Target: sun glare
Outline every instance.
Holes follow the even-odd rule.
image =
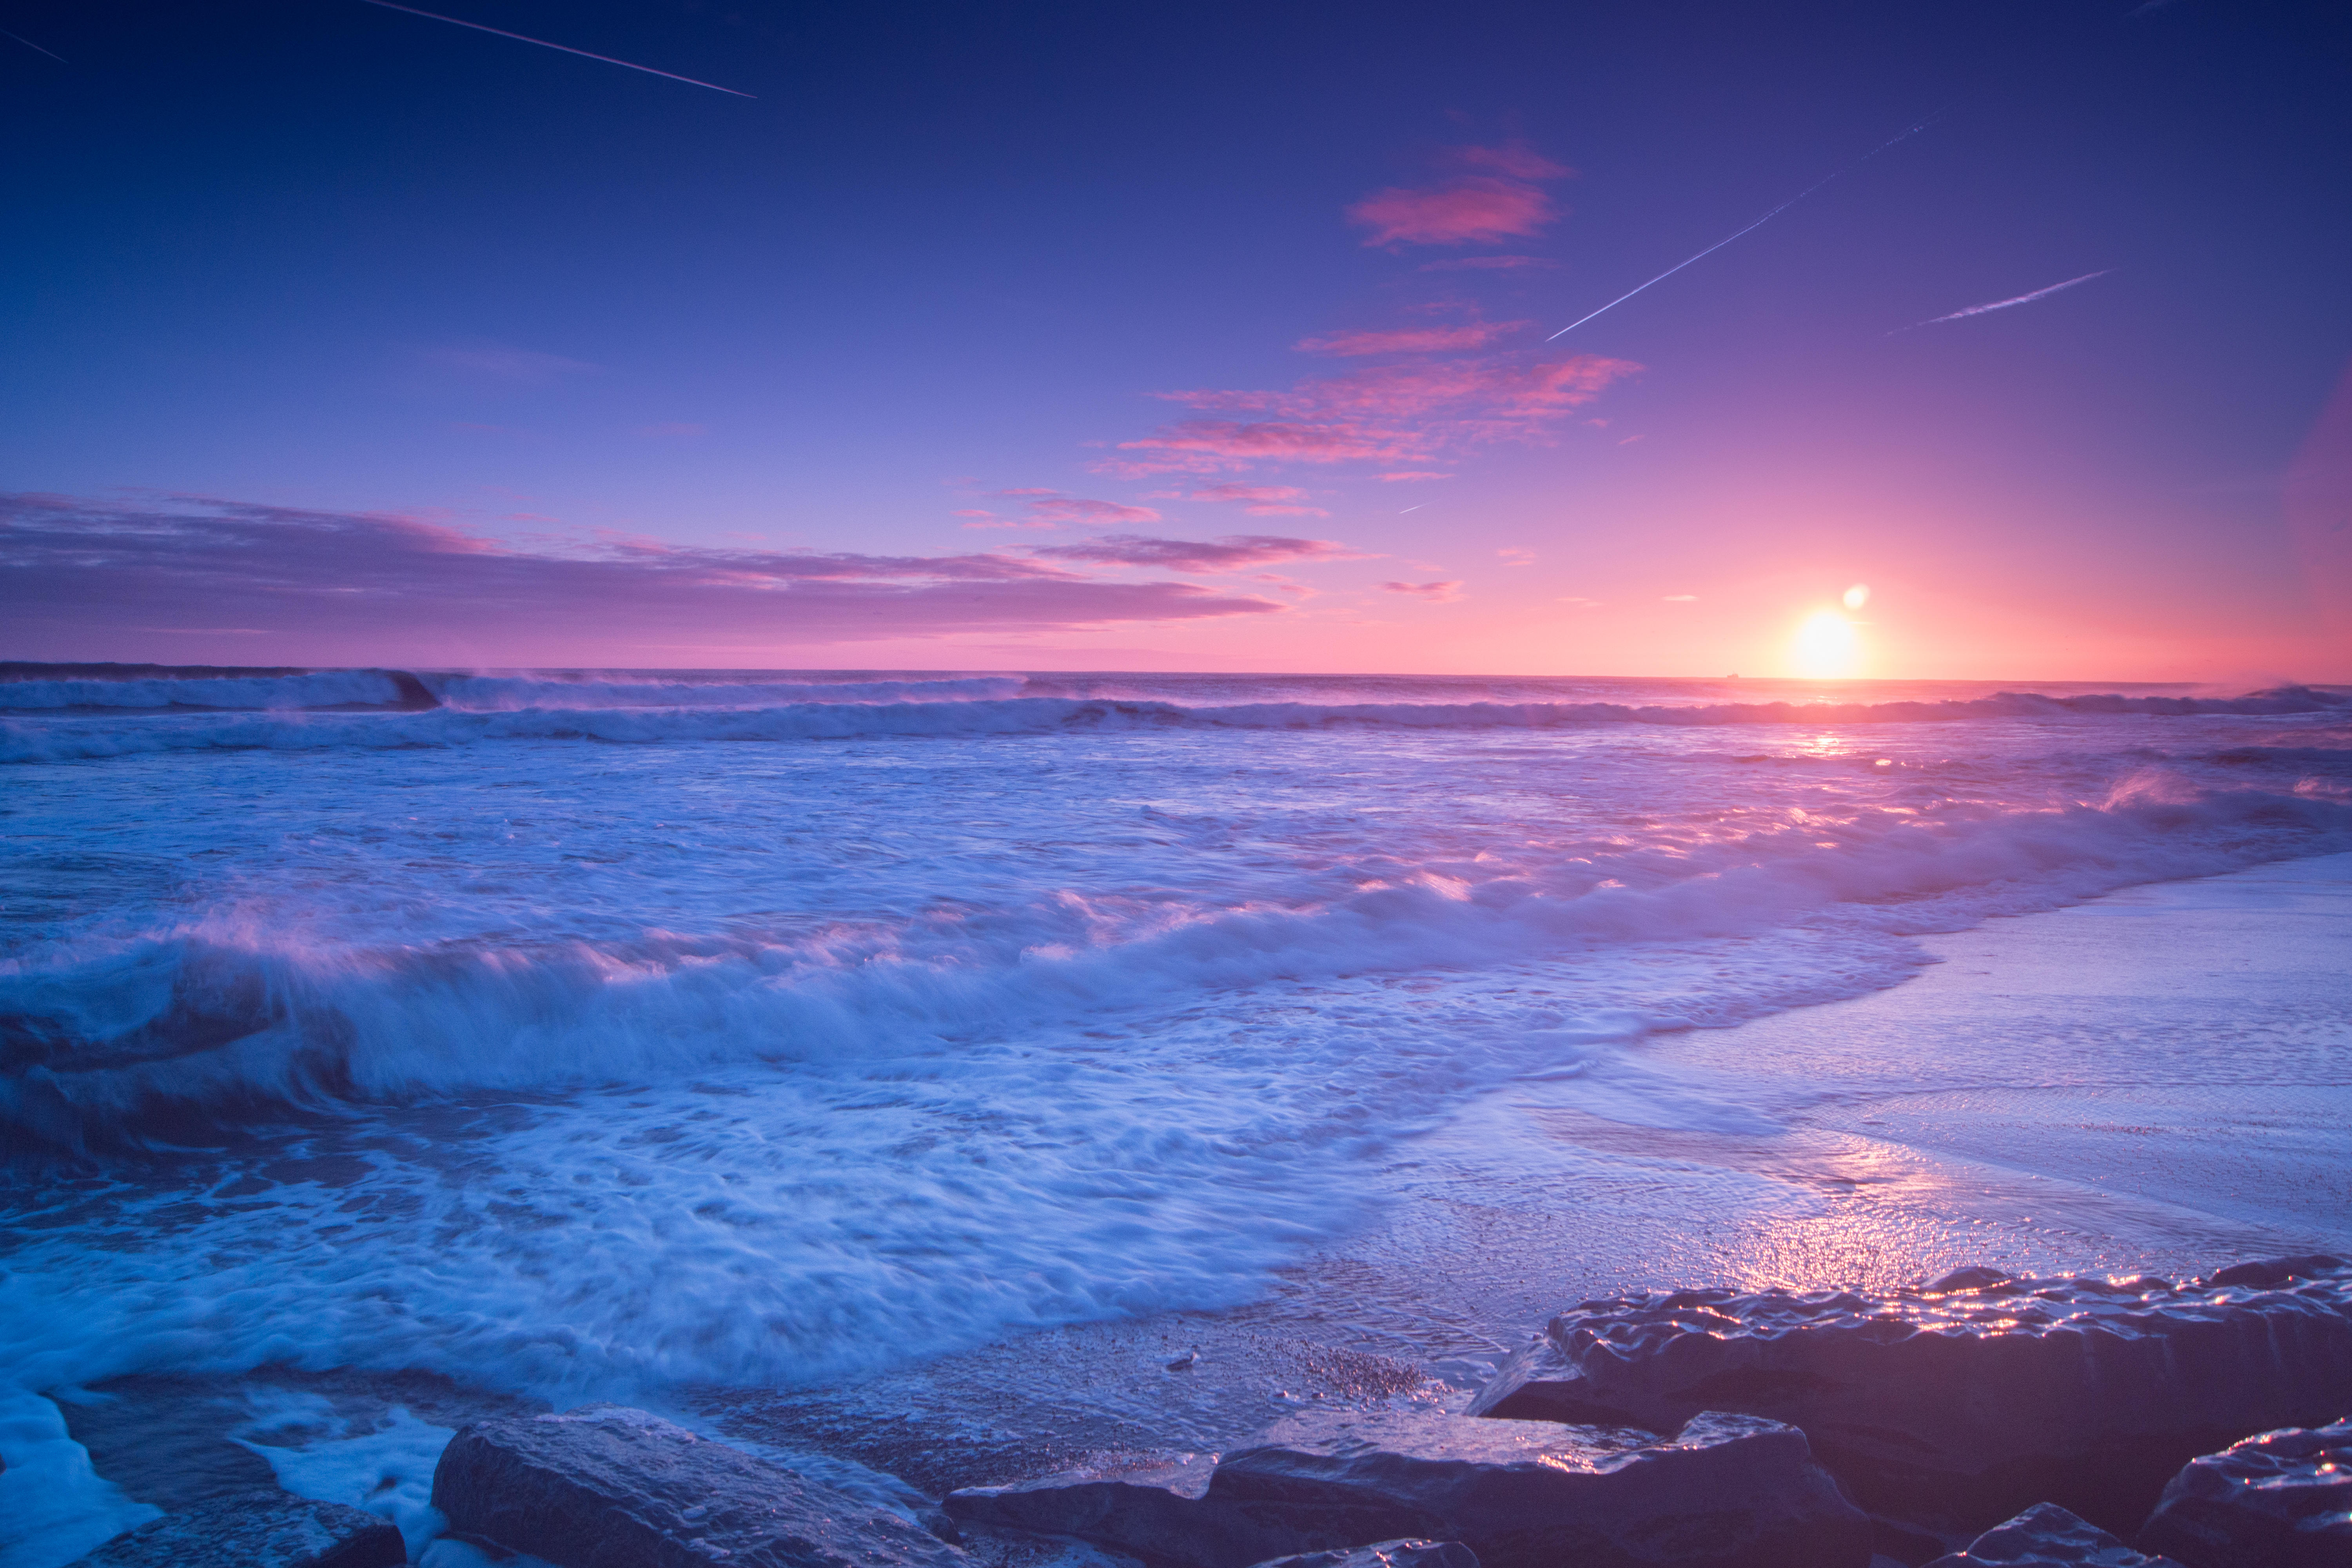
[[[1796,674],[1804,677],[1821,679],[1847,678],[1860,674],[1864,652],[1855,626],[1836,610],[1823,609],[1810,616],[1800,625],[1792,643],[1790,663]]]

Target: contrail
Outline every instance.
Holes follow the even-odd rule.
[[[1844,165],[1735,233],[1550,335],[1545,342],[1550,342],[1583,324],[1759,227],[1873,157],[1921,131],[1942,115],[1942,110],[1911,126],[1899,134]]]
[[[397,4],[393,0],[363,0],[368,4],[543,47],[720,92],[754,100],[756,96],[698,79],[537,38],[447,16]]]
[[[2084,275],[2020,296],[1974,306],[1946,315],[1914,323],[1909,327],[1895,330],[1900,331],[1927,325],[1954,321],[2007,309],[2041,300],[2060,291],[2112,273],[2116,269],[2109,268]]]
[[[1413,507],[1404,509],[1397,515],[1403,515],[1408,513],[1412,510],[1419,510],[1427,503],[1418,503]]]
[[[64,58],[14,33],[0,29],[0,36],[5,36],[60,63],[68,63]]]

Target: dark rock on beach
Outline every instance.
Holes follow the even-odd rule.
[[[77,1568],[392,1568],[405,1562],[405,1547],[398,1530],[381,1517],[354,1507],[305,1499],[273,1489],[259,1489],[209,1500],[121,1535],[79,1560]]]
[[[2164,1552],[2196,1568],[2346,1568],[2352,1563],[2352,1419],[2322,1427],[2265,1432],[2190,1462],[2173,1479],[2137,1539],[2143,1549]]]
[[[1418,1409],[1301,1415],[1212,1467],[1201,1459],[1157,1472],[1080,1476],[950,1494],[945,1509],[961,1524],[1074,1536],[1170,1568],[1241,1568],[1280,1556],[1336,1552],[1404,1538],[1461,1542],[1488,1568],[1864,1568],[1870,1557],[1870,1524],[1811,1458],[1802,1434],[1772,1421],[1710,1414],[1695,1418],[1672,1439],[1543,1423],[1499,1423]]]
[[[2013,1279],[1977,1269],[1893,1293],[1691,1290],[1591,1300],[1554,1319],[1540,1341],[1508,1362],[1471,1408],[1486,1416],[1611,1424],[1670,1432],[1702,1409],[1745,1411],[1801,1427],[1818,1458],[1866,1509],[1956,1531],[1981,1531],[2040,1501],[2054,1501],[2117,1535],[2134,1532],[2181,1464],[2265,1428],[2326,1422],[2352,1406],[2352,1266],[2329,1256],[2244,1264],[2183,1285],[2148,1278]]]
[[[1255,1568],[1481,1568],[1478,1559],[1467,1547],[1457,1542],[1434,1542],[1423,1540],[1398,1540],[1351,1549],[1302,1554],[1271,1560]]]
[[[2169,1558],[2147,1555],[2054,1504],[2040,1504],[1980,1535],[1964,1550],[1935,1560],[1927,1568],[2183,1568]]]
[[[480,1422],[453,1438],[436,1470],[432,1500],[457,1535],[573,1568],[953,1568],[966,1561],[962,1552],[911,1523],[641,1411],[603,1405],[558,1415]]]

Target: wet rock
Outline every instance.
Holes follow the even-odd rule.
[[[967,1563],[963,1553],[912,1523],[640,1411],[601,1405],[554,1415],[485,1421],[467,1427],[450,1442],[436,1470],[432,1500],[456,1534],[574,1568],[950,1568]]]
[[[1255,1568],[1481,1568],[1478,1560],[1469,1548],[1458,1542],[1434,1542],[1423,1540],[1397,1540],[1357,1548],[1297,1555],[1268,1561]]]
[[[77,1568],[392,1568],[405,1562],[406,1551],[399,1531],[384,1519],[357,1508],[300,1498],[271,1488],[216,1497],[121,1535],[79,1560]]]
[[[1163,1471],[1085,1476],[950,1494],[945,1508],[959,1522],[1075,1536],[1168,1568],[1240,1568],[1282,1556],[1338,1552],[1402,1539],[1460,1542],[1490,1568],[1865,1568],[1870,1557],[1870,1524],[1811,1458],[1802,1434],[1775,1422],[1707,1413],[1692,1420],[1673,1439],[1544,1423],[1495,1422],[1419,1409],[1302,1415],[1213,1467],[1198,1460]]]
[[[2189,1462],[2171,1481],[2137,1540],[2145,1550],[2164,1552],[2197,1568],[2344,1568],[2352,1563],[2352,1419],[2320,1427],[2266,1432]]]
[[[1817,1457],[1867,1510],[1961,1533],[1983,1530],[2041,1501],[2053,1501],[2116,1534],[2133,1532],[2180,1464],[2264,1428],[2326,1422],[2352,1406],[2352,1267],[2336,1258],[2306,1257],[2243,1265],[2181,1285],[2147,1278],[2017,1279],[1970,1269],[1923,1288],[1882,1293],[1695,1290],[1591,1300],[1554,1319],[1541,1340],[1507,1363],[1471,1408],[1487,1416],[1626,1425],[1669,1432],[1701,1409],[1743,1411],[1803,1429]]]
[[[1927,1568],[2183,1568],[2170,1559],[2146,1555],[2055,1504],[2040,1504],[1980,1535],[1964,1550],[1937,1559]]]

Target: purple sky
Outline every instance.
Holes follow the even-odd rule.
[[[47,50],[0,54],[10,145],[0,446],[0,657],[209,662],[1481,670],[1539,673],[1780,674],[1820,654],[1822,616],[1849,673],[2014,679],[2352,679],[2352,193],[2347,23],[2319,7],[2219,4],[1735,6],[1213,7],[1171,17],[1094,8],[807,8],[677,0],[451,0],[430,8],[758,95],[751,100],[345,0],[190,9],[29,0],[8,25]],[[1549,335],[1840,172],[1792,207],[1554,342]]]

